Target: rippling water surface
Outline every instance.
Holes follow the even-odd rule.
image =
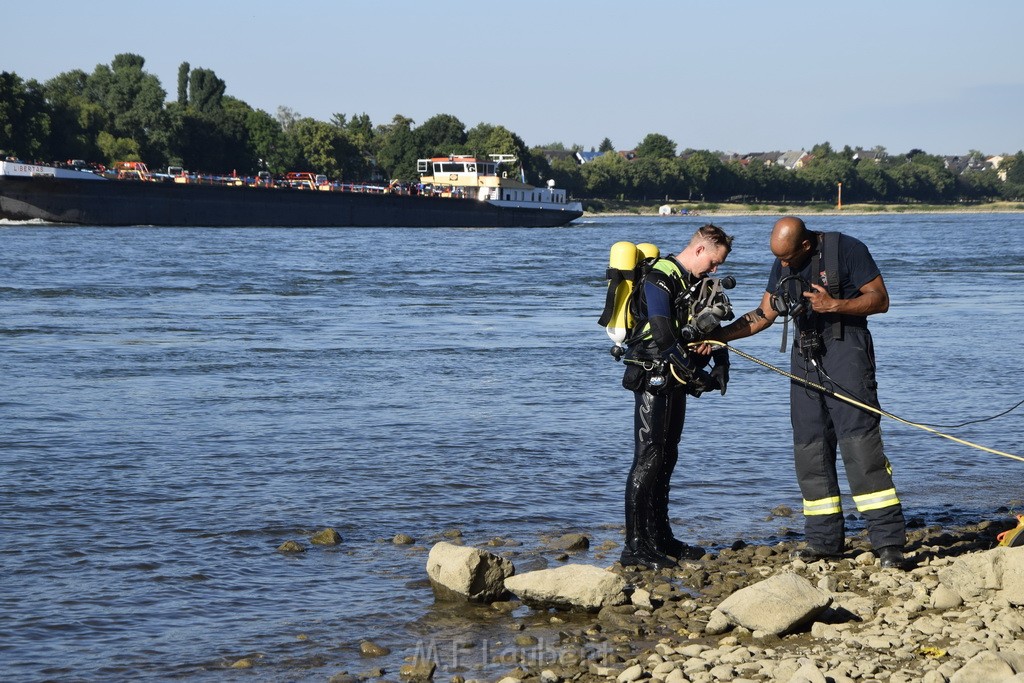
[[[519,542],[518,553],[543,546],[545,536],[584,530],[599,544],[621,539],[622,489],[631,457],[631,404],[596,318],[603,304],[608,247],[617,240],[650,241],[677,252],[704,218],[591,218],[562,229],[432,230],[114,229],[3,225],[0,267],[2,418],[0,437],[0,670],[8,680],[160,680],[170,678],[224,680],[224,666],[249,656],[263,680],[323,680],[340,671],[360,673],[381,665],[394,680],[399,664],[427,639],[508,639],[508,626],[471,610],[436,607],[425,579],[426,550],[445,530],[460,529],[469,545],[499,537]],[[883,270],[893,303],[889,313],[872,318],[884,407],[906,419],[948,425],[993,415],[1023,399],[1020,346],[1024,325],[1024,217],[1012,215],[888,215],[817,217],[811,227],[843,230],[867,242]],[[800,506],[790,460],[786,379],[735,357],[729,393],[691,401],[671,509],[679,536],[713,545],[778,538],[803,523],[768,514],[778,505]],[[960,445],[893,421],[884,422],[887,449],[908,515],[925,522],[992,515],[1019,498],[1023,463]],[[756,306],[767,278],[770,216],[715,219],[737,239],[725,272],[740,281],[731,296],[739,314]],[[999,450],[1023,452],[1024,408],[996,420],[945,431]],[[287,557],[275,548],[330,525],[343,534],[343,544]],[[735,344],[753,355],[784,366],[778,328]],[[359,659],[362,638],[389,646],[393,654],[377,660]],[[606,565],[615,557],[594,551],[576,560]],[[390,544],[397,532],[417,538],[413,548]]]

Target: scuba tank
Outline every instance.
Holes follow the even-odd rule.
[[[636,244],[626,241],[620,241],[611,246],[609,258],[609,266],[607,272],[608,286],[605,308],[598,322],[605,327],[608,335],[615,345],[611,351],[617,358],[623,351],[625,342],[635,323],[629,308],[629,303],[635,284],[642,273],[640,267],[646,260],[660,256],[660,251],[657,246],[649,243]]]

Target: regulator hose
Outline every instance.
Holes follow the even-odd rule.
[[[731,352],[786,377],[807,387],[814,389],[862,409],[891,419],[906,425],[920,429],[961,444],[994,454],[1024,462],[1024,457],[989,448],[939,431],[927,425],[910,421],[882,409],[869,405],[812,381],[797,376],[765,361],[742,351],[726,343],[714,340],[704,340],[690,345],[699,347],[702,343],[726,348]]]

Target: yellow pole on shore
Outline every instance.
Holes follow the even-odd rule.
[[[842,210],[842,182],[838,182],[838,197],[837,210]]]

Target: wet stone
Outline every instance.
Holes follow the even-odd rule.
[[[400,669],[399,673],[402,678],[411,681],[432,681],[436,668],[436,664],[428,660],[418,660],[410,664],[403,665]]]
[[[293,540],[288,540],[280,545],[277,549],[279,552],[286,553],[303,553],[307,549],[299,543]]]
[[[326,528],[313,535],[310,539],[311,543],[318,545],[337,545],[342,541],[342,537],[337,531],[332,528]]]
[[[360,652],[363,657],[378,657],[390,654],[390,649],[368,640],[360,642]]]

